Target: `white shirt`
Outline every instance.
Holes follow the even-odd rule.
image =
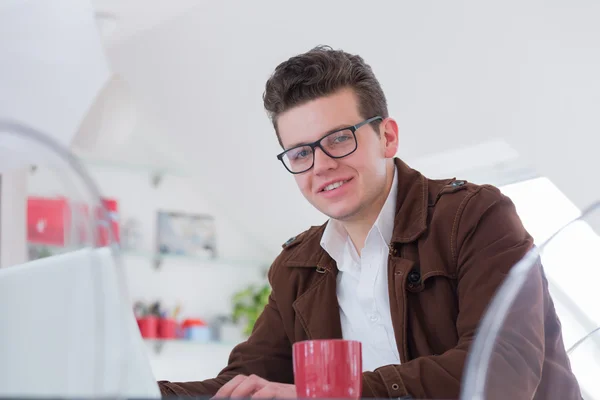
[[[363,371],[372,371],[385,365],[401,364],[391,318],[388,283],[387,264],[390,243],[393,232],[397,192],[397,173],[394,167],[394,176],[391,190],[377,219],[368,234],[360,257],[345,229],[339,221],[330,219],[321,238],[321,247],[336,261],[339,272],[337,278],[337,292],[343,339],[356,340],[362,342]]]

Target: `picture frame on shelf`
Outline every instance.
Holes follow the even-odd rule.
[[[157,253],[164,255],[171,255],[211,259],[217,258],[216,237],[216,226],[214,217],[207,214],[194,214],[182,212],[160,210],[157,213]]]

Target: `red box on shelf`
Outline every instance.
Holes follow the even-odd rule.
[[[120,243],[119,217],[118,210],[118,202],[113,199],[102,199],[104,206],[107,210],[110,227],[114,236],[113,240],[117,243]],[[108,245],[110,242],[109,227],[104,226],[99,228],[100,230],[99,235],[100,245],[103,246]]]
[[[27,207],[27,238],[29,243],[43,245],[62,247],[69,245],[75,245],[89,242],[87,238],[88,209],[88,205],[74,203],[65,198],[29,197]],[[108,223],[104,223],[100,209],[96,209],[96,222],[100,222],[97,227],[97,246],[103,246],[108,245],[110,241],[109,228],[113,233],[115,242],[119,242],[119,231],[118,202],[113,199],[101,199],[108,212]],[[70,231],[72,221],[75,216],[75,232]],[[70,238],[76,242],[71,244]]]
[[[54,246],[65,246],[68,234],[66,230],[70,220],[70,213],[68,204],[66,199],[54,198],[29,197],[27,207],[27,238],[30,243]]]
[[[103,204],[107,211],[108,224],[101,212],[101,208],[96,210],[96,220],[99,222],[97,234],[97,245],[102,246],[107,246],[111,241],[110,239],[109,228],[114,236],[113,241],[118,244],[120,241],[119,223],[118,210],[118,202],[113,199],[106,199],[102,199]],[[87,239],[85,222],[83,222],[83,225],[77,227],[77,239],[82,243],[86,243]],[[81,221],[87,221],[89,216],[88,207],[85,203],[79,206],[79,210],[84,218]]]

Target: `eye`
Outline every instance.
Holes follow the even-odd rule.
[[[296,160],[297,159],[304,158],[308,156],[308,152],[305,150],[303,150],[299,152],[295,155]]]
[[[348,135],[344,134],[339,136],[338,135],[335,139],[334,137],[334,143],[341,143],[350,139],[350,137]]]
[[[328,137],[327,138],[326,144],[329,146],[333,146],[345,143],[349,141],[353,141],[354,139],[352,133],[349,131],[345,130],[343,131],[337,132],[333,134]]]
[[[295,149],[289,152],[288,153],[289,158],[292,160],[301,160],[305,159],[310,156],[312,152],[310,148],[306,147],[302,147],[302,148]]]

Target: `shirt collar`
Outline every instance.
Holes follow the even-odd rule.
[[[377,233],[383,240],[387,246],[390,242],[393,234],[398,187],[398,179],[397,168],[394,168],[394,176],[391,188],[387,198],[376,220],[367,237]],[[340,269],[340,263],[347,246],[353,246],[343,225],[338,221],[330,218],[326,226],[320,241],[321,246],[338,265]],[[354,250],[352,247],[346,250]]]
[[[326,226],[320,241],[321,246],[338,265],[338,270],[340,265],[344,250],[349,238],[345,229],[339,221],[330,218]]]

